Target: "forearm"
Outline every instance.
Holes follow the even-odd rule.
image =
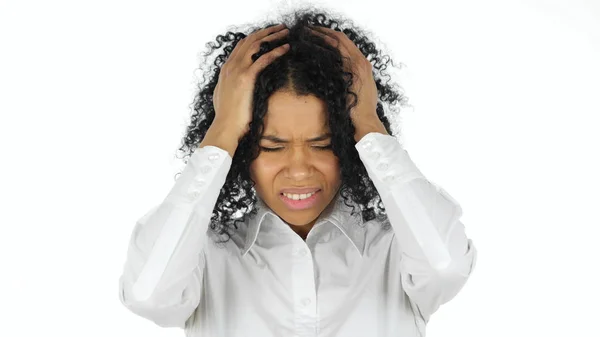
[[[198,303],[200,297],[201,281],[204,265],[203,255],[211,214],[231,164],[231,159],[223,149],[207,146],[195,150],[186,166],[161,204],[154,208],[143,217],[138,220],[131,236],[126,261],[120,281],[120,297],[123,304],[137,314],[153,321],[162,326],[181,326]]]
[[[388,218],[394,227],[399,240],[403,243],[402,247],[405,253],[413,257],[421,257],[427,259],[433,268],[443,268],[449,264],[450,258],[447,245],[442,237],[446,234],[447,224],[442,224],[438,221],[432,221],[432,216],[439,215],[443,212],[452,212],[459,208],[458,204],[435,205],[442,197],[437,189],[432,187],[431,183],[427,180],[411,159],[406,150],[394,139],[386,133],[374,132],[358,144],[359,154],[372,181],[381,196]]]
[[[458,202],[440,187],[427,180],[411,159],[406,150],[391,136],[373,132],[364,136],[356,147],[369,175],[380,195],[393,230],[397,251],[402,255],[400,269],[403,275],[404,289],[426,316],[434,311],[441,304],[453,297],[466,281],[474,264],[476,252],[472,243],[466,236],[463,225],[459,220],[463,212]]]

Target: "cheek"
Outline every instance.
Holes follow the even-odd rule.
[[[320,162],[319,166],[322,173],[323,173],[330,184],[334,185],[339,182],[340,178],[340,170],[338,158],[334,156],[332,157],[324,158]]]
[[[258,157],[250,166],[250,174],[252,178],[257,184],[261,184],[270,183],[273,181],[274,177],[280,168],[281,162],[277,161],[268,160]]]

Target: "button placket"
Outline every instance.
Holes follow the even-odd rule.
[[[294,301],[298,309],[295,313],[294,320],[300,322],[311,322],[316,325],[317,316],[315,302],[316,296],[314,265],[310,257],[311,251],[307,246],[300,244],[294,248],[293,253],[294,259],[292,263],[292,284],[294,296]],[[298,330],[297,333],[307,333],[307,331]]]

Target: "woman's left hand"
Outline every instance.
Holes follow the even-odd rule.
[[[365,134],[375,131],[387,134],[384,125],[379,119],[376,112],[378,98],[378,94],[372,71],[372,65],[353,42],[342,32],[336,31],[325,27],[310,25],[311,31],[321,36],[327,42],[338,49],[347,63],[344,64],[345,70],[351,72],[355,75],[351,90],[358,95],[357,105],[350,111],[350,116],[356,130],[355,139],[357,143]]]

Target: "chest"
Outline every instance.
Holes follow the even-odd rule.
[[[376,244],[368,242],[362,257],[346,237],[339,237],[326,243],[309,246],[302,240],[293,244],[273,245],[263,245],[259,242],[244,256],[228,253],[224,250],[210,252],[203,280],[203,297],[195,315],[196,323],[212,333],[219,331],[230,336],[247,336],[244,331],[255,331],[257,336],[400,336],[397,332],[404,331],[404,336],[416,336],[415,318],[408,299],[402,289],[399,269],[399,255],[391,249],[391,236],[379,238]]]

